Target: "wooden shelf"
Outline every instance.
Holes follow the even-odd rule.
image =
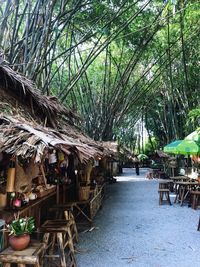
[[[36,223],[36,227],[40,225],[41,213],[44,212],[48,212],[48,209],[51,204],[55,204],[55,199],[56,191],[55,191],[41,198],[38,198],[35,200],[30,201],[29,204],[20,208],[12,209],[5,208],[1,210],[0,211],[0,219],[3,219],[8,223],[14,219],[14,214],[20,214],[18,215],[22,217],[26,216],[30,216],[34,217]]]

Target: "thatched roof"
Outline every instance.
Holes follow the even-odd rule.
[[[46,148],[51,147],[55,147],[61,150],[67,154],[73,153],[77,155],[81,162],[85,162],[92,158],[102,155],[101,148],[95,141],[91,139],[74,126],[73,120],[79,117],[68,109],[59,103],[55,97],[49,97],[42,95],[32,82],[14,71],[0,60],[0,150],[10,154],[20,155],[24,158],[28,158],[34,156],[36,157],[36,161],[41,160],[43,154]]]
[[[108,141],[104,142],[106,141],[102,142],[101,141],[101,145],[102,145],[104,149],[103,152],[105,156],[107,156],[115,158],[119,156],[119,147],[117,142]]]
[[[0,152],[5,152],[9,154],[13,154],[17,156],[21,156],[23,158],[30,158],[34,157],[36,162],[40,162],[45,154],[45,150],[49,148],[54,148],[58,149],[62,151],[66,154],[75,154],[79,159],[83,163],[94,157],[101,156],[101,152],[97,149],[70,137],[55,131],[56,130],[44,127],[37,125],[33,125],[21,122],[17,120],[7,116],[0,116]]]
[[[0,61],[0,92],[4,90],[4,94],[8,95],[18,101],[22,104],[29,109],[29,113],[34,117],[38,117],[45,121],[47,125],[53,127],[57,127],[57,123],[61,120],[61,118],[68,121],[68,123],[73,124],[73,119],[79,118],[77,114],[74,113],[69,109],[59,103],[56,97],[42,95],[40,91],[36,87],[33,82],[21,75],[12,70],[9,66],[7,66],[4,62]]]

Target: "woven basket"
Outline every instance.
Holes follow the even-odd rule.
[[[79,190],[79,200],[81,201],[88,200],[89,199],[90,191],[90,186],[83,186],[85,187],[80,187]]]

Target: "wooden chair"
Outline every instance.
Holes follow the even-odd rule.
[[[42,261],[45,245],[42,243],[35,242],[31,242],[31,243],[28,248],[21,251],[16,251],[9,247],[0,253],[0,262],[3,263],[3,267],[10,267],[12,263],[13,263],[17,264],[18,267],[24,267],[30,265],[34,265],[32,266],[38,267],[42,266]]]
[[[169,189],[158,189],[159,197],[159,205],[161,205],[166,202],[166,204],[167,202],[170,206],[171,204],[169,193],[170,192]]]
[[[66,267],[69,261],[69,266],[72,267],[70,266],[76,267],[75,253],[72,235],[71,232],[71,223],[68,219],[68,221],[64,220],[48,220],[37,230],[41,233],[44,233],[43,240],[45,244],[45,252],[44,257],[51,258],[60,258],[60,265],[58,266],[65,267]],[[56,254],[52,255],[55,250],[56,240],[57,241],[58,249],[59,250]],[[65,254],[65,250],[67,250],[66,252]]]

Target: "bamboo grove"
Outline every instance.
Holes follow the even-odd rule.
[[[200,2],[191,0],[147,0],[143,1],[135,0],[75,0],[9,0],[1,1],[0,12],[0,52],[8,63],[16,70],[34,81],[44,94],[53,94],[64,104],[81,114],[82,118],[81,127],[92,137],[97,140],[118,140],[133,149],[136,143],[136,133],[135,126],[138,120],[144,124],[150,137],[150,142],[153,148],[152,138],[158,139],[157,145],[162,146],[174,139],[181,138],[190,131],[199,126],[200,94],[200,83],[199,72],[200,56],[199,37]]]

